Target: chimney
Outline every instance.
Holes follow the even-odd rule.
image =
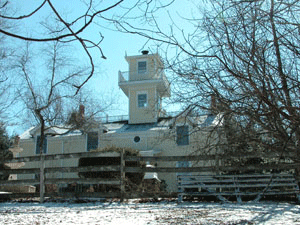
[[[143,50],[142,53],[142,55],[146,55],[150,52],[147,50]]]
[[[80,105],[79,108],[79,115],[82,120],[84,117],[85,112],[85,108],[84,105]]]
[[[19,136],[15,136],[13,146],[15,147],[19,147],[20,141],[20,137]]]

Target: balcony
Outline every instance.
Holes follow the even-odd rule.
[[[149,83],[150,84],[157,84],[157,89],[161,94],[162,97],[169,97],[170,95],[170,83],[165,75],[163,70],[161,70],[154,73],[147,73],[139,74],[136,72],[123,72],[119,71],[119,78],[118,82],[119,86],[128,97],[128,87],[132,85],[145,84]]]

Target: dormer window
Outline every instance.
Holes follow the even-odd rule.
[[[146,73],[147,69],[147,62],[145,61],[139,61],[138,64],[138,74],[142,74]]]

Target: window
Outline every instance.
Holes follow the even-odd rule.
[[[135,136],[134,139],[135,144],[136,143],[140,142],[140,140],[141,140],[139,136]]]
[[[192,165],[191,161],[177,161],[176,163],[176,167],[179,168],[188,168],[192,166]],[[187,175],[191,173],[188,172],[181,172],[177,173],[177,175]]]
[[[143,108],[147,107],[147,94],[138,94],[138,108]]]
[[[185,126],[177,126],[176,129],[176,134],[177,138],[176,139],[177,145],[188,145],[189,143],[189,129],[187,125],[183,125]]]
[[[40,154],[40,146],[41,138],[39,134],[36,139],[36,154]],[[42,145],[43,153],[46,154],[47,152],[47,139],[46,136],[43,142],[43,147]]]
[[[138,63],[138,74],[146,73],[147,69],[147,65],[146,61],[141,61],[139,62]]]
[[[98,147],[98,132],[91,132],[87,133],[87,151],[94,150],[92,149],[97,149]]]
[[[191,161],[177,161],[176,163],[176,167],[179,168],[187,168],[192,166],[192,165]]]

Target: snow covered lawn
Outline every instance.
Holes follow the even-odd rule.
[[[0,203],[0,224],[24,224],[37,225],[48,224],[52,225],[63,224],[115,224],[120,225],[129,224],[133,225],[150,224],[228,224],[232,225],[237,224],[300,224],[300,206],[295,204],[285,203],[264,202],[253,204],[248,203],[243,204],[199,203],[185,203],[178,204],[174,202],[144,203],[138,203],[138,201],[132,200],[127,203],[121,204],[117,202],[111,203],[105,202],[85,203],[81,204],[67,203],[46,203],[42,204],[36,203]]]

